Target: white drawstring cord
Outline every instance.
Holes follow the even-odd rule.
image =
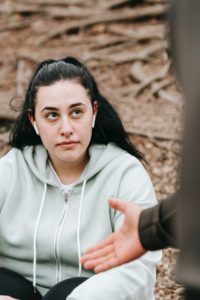
[[[44,183],[44,189],[43,193],[40,207],[38,215],[36,222],[35,231],[34,231],[33,248],[33,285],[35,292],[36,290],[36,272],[37,256],[37,251],[36,247],[37,235],[39,224],[42,212],[45,198],[46,195],[47,185],[48,184]]]
[[[82,189],[80,202],[79,209],[78,219],[77,232],[77,240],[78,256],[78,260],[79,266],[78,277],[82,276],[81,275],[82,270],[82,266],[80,261],[81,257],[80,240],[80,225],[81,217],[82,205],[84,196],[86,181],[86,179],[83,183]]]

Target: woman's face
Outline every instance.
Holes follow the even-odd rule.
[[[97,103],[92,107],[91,101],[85,88],[78,82],[70,80],[61,80],[49,86],[45,86],[39,87],[36,98],[35,115],[35,120],[41,140],[48,152],[52,162],[56,166],[60,164],[77,165],[83,163],[87,158],[87,149],[91,139],[92,131],[92,122],[94,114],[96,115],[97,109]]]

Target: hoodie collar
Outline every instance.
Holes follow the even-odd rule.
[[[88,163],[79,179],[75,185],[82,184],[84,181],[89,179],[95,175],[103,169],[107,165],[113,160],[124,152],[124,151],[113,144],[109,143],[108,145],[104,145],[94,144],[89,147],[89,154],[90,158]],[[49,159],[47,151],[43,145],[39,145],[35,146],[28,146],[24,148],[23,153],[25,159],[35,177],[43,183],[48,184],[55,186],[59,186],[59,184],[52,173],[49,163]]]

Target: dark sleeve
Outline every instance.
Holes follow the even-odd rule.
[[[179,197],[174,195],[172,197],[162,201],[157,205],[153,207],[143,210],[140,217],[139,224],[139,234],[141,242],[144,248],[148,250],[157,250],[162,249],[168,247],[178,247],[177,236],[177,222],[179,207],[177,198]]]

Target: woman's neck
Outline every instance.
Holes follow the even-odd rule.
[[[66,184],[71,184],[78,180],[80,177],[89,160],[89,156],[85,156],[80,162],[64,163],[66,162],[55,162],[50,159],[52,165],[57,175],[62,183],[68,185]]]

